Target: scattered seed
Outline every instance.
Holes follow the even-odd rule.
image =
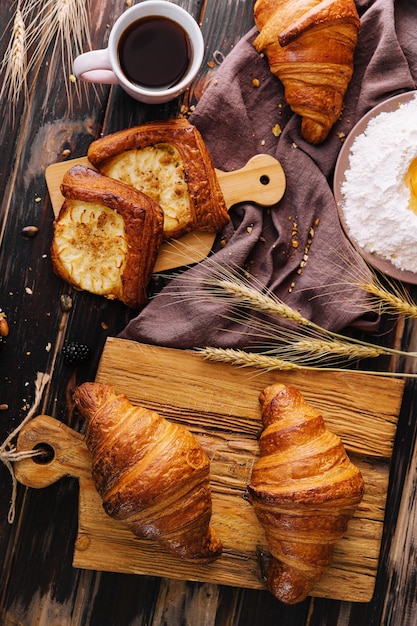
[[[275,137],[278,137],[281,133],[282,132],[281,128],[279,124],[274,124],[276,125],[272,127],[272,132]]]
[[[6,317],[6,314],[0,311],[0,337],[4,337],[8,336],[9,330],[9,328]]]
[[[73,304],[72,297],[68,294],[62,294],[60,297],[60,305],[61,309],[63,312],[67,312],[72,309]]]
[[[21,232],[22,236],[26,238],[31,238],[35,237],[38,233],[39,232],[39,228],[35,226],[31,225],[24,227]]]

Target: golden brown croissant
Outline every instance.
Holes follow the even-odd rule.
[[[353,59],[360,22],[354,0],[257,0],[254,7],[254,15],[259,34],[253,43],[258,52],[266,51],[271,72],[280,79],[284,86],[286,101],[293,111],[302,117],[301,134],[309,143],[316,144],[323,142],[342,111],[344,97],[354,69]]]
[[[197,229],[210,232],[215,232],[221,229],[230,219],[210,155],[197,128],[184,119],[172,119],[165,121],[151,122],[111,134],[95,141],[89,146],[88,159],[101,173],[119,180],[141,190],[161,205],[164,211],[164,239],[175,238]]]
[[[221,542],[210,525],[212,508],[209,474],[209,460],[201,445],[194,435],[184,427],[170,422],[155,412],[132,404],[124,394],[117,395],[111,385],[96,383],[84,383],[75,390],[75,402],[87,422],[86,443],[92,457],[94,482],[103,502],[104,509],[109,516],[122,521],[136,536],[154,539],[167,550],[183,559],[201,563],[209,562],[220,556],[222,549]]]
[[[320,413],[308,405],[298,390],[290,386],[276,384],[264,389],[260,395],[264,428],[260,441],[260,458],[254,468],[246,494],[264,531],[273,558],[267,569],[266,582],[268,589],[282,602],[293,604],[303,600],[331,563],[335,544],[346,531],[348,523],[363,496],[364,484],[360,472],[349,459],[340,438],[327,429]]]
[[[163,211],[151,198],[141,192],[81,165],[75,165],[65,174],[61,187],[65,200],[54,223],[54,233],[51,248],[51,258],[54,271],[63,279],[77,288],[112,299],[119,299],[130,307],[137,308],[146,303],[147,296],[146,291],[163,238]]]

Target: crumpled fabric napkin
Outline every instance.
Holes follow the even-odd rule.
[[[188,348],[211,346],[249,348],[259,342],[244,322],[231,321],[229,304],[222,299],[205,297],[201,292],[207,282],[207,276],[219,267],[244,268],[258,284],[266,287],[305,317],[326,328],[338,331],[354,325],[371,331],[376,319],[367,313],[365,294],[354,283],[369,270],[344,236],[338,217],[332,189],[334,167],[345,136],[365,113],[380,102],[398,93],[415,89],[417,73],[417,10],[410,8],[409,0],[358,0],[357,5],[362,24],[355,54],[355,72],[346,94],[343,114],[324,144],[311,146],[300,136],[300,120],[285,103],[282,84],[270,73],[266,58],[259,55],[251,44],[257,33],[256,26],[247,33],[224,61],[189,119],[200,131],[212,156],[216,168],[226,171],[242,167],[255,153],[269,153],[280,161],[286,174],[286,194],[280,202],[269,210],[250,203],[242,203],[230,209],[231,220],[219,237],[210,259],[184,271],[168,283],[127,326],[120,337],[167,347]],[[277,138],[271,130],[277,123],[283,131]],[[259,87],[253,87],[253,78],[259,80]]]

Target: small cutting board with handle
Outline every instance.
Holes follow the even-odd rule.
[[[97,382],[111,384],[118,393],[125,393],[132,403],[155,410],[168,419],[186,426],[199,438],[209,457],[213,508],[212,522],[223,542],[223,554],[216,562],[206,565],[187,562],[166,553],[153,541],[139,538],[105,514],[92,480],[90,458],[82,435],[49,416],[37,416],[24,427],[17,441],[18,452],[44,446],[51,454],[47,462],[42,464],[32,457],[14,464],[16,478],[28,487],[42,488],[65,476],[76,476],[80,482],[78,531],[73,562],[75,567],[97,570],[151,575],[258,589],[264,588],[260,564],[269,553],[264,534],[250,504],[242,497],[259,453],[257,438],[262,425],[258,397],[264,386],[277,382],[296,386],[311,405],[322,411],[327,427],[340,436],[352,461],[360,468],[365,481],[365,495],[349,525],[347,533],[336,545],[332,566],[313,589],[312,595],[349,601],[368,602],[372,598],[378,566],[389,477],[389,467],[405,382],[351,371],[336,372],[298,370],[291,372],[264,372],[204,361],[199,355],[191,352],[146,345],[126,340],[109,338],[104,348],[96,378]]]
[[[258,154],[251,158],[243,168],[225,173],[216,169],[216,174],[228,209],[239,202],[248,201],[256,203],[263,207],[271,206],[279,202],[285,191],[286,180],[282,166],[275,158],[266,154]],[[211,233],[196,231],[184,236],[177,240],[170,240],[162,245],[153,271],[158,272],[198,262],[206,258],[211,249],[215,239],[216,233]],[[46,180],[54,214],[58,215],[64,199],[59,189],[64,175],[73,165],[80,164],[93,168],[87,157],[82,158],[61,162],[48,166],[45,173]]]

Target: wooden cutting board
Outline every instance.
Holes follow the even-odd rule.
[[[271,206],[279,202],[285,192],[286,182],[285,175],[281,165],[275,158],[266,154],[257,154],[249,160],[243,168],[234,171],[226,172],[216,169],[216,175],[222,191],[227,208],[230,209],[234,204],[245,201],[255,202],[263,207]],[[154,268],[154,273],[198,262],[206,258],[210,251],[214,242],[216,233],[194,231],[176,240],[171,240],[162,244]],[[52,164],[44,171],[54,215],[58,215],[64,199],[59,189],[64,175],[73,165],[81,164],[94,169],[86,156],[81,158]]]
[[[217,562],[203,566],[186,563],[166,553],[153,542],[137,538],[105,514],[91,479],[90,460],[82,435],[48,416],[38,416],[28,424],[20,434],[17,446],[19,451],[47,445],[53,453],[53,459],[44,465],[29,459],[15,463],[16,478],[25,485],[41,489],[66,475],[78,477],[80,485],[79,506],[79,526],[73,561],[75,567],[97,570],[151,575],[259,589],[263,587],[259,558],[268,551],[263,532],[249,504],[242,496],[258,454],[257,438],[261,427],[258,394],[266,386],[276,381],[296,385],[310,403],[322,411],[327,426],[341,437],[350,456],[362,471],[366,487],[365,496],[349,526],[348,532],[336,546],[333,565],[313,590],[312,595],[350,601],[369,602],[373,593],[379,558],[389,474],[389,465],[404,386],[404,381],[351,372],[329,373],[325,371],[265,372],[204,361],[197,353],[151,346],[110,337],[106,343],[95,380],[113,385],[116,391],[125,393],[132,402],[154,409],[169,419],[186,425],[198,436],[211,460],[211,480],[213,496],[213,523],[223,541],[224,553]]]

